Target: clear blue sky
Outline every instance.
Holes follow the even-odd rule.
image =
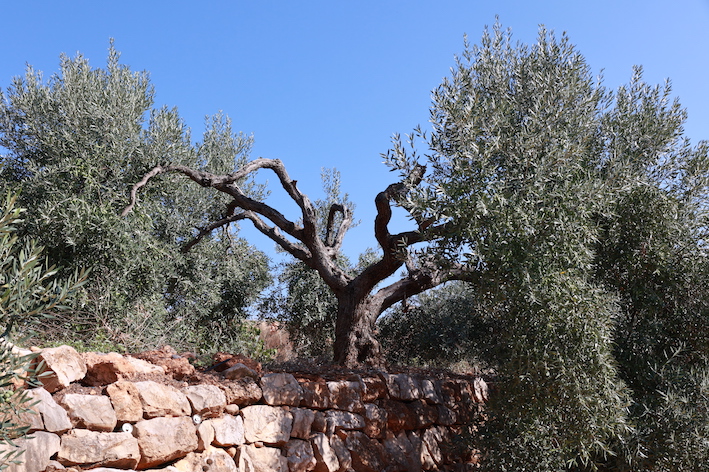
[[[404,1],[372,0],[350,1],[165,1],[161,0],[83,1],[3,2],[0,35],[0,87],[5,88],[29,63],[49,76],[58,69],[59,53],[83,53],[95,67],[104,67],[110,36],[122,54],[122,62],[137,70],[149,70],[156,89],[158,105],[177,106],[196,140],[201,136],[205,116],[222,110],[232,118],[235,129],[255,135],[254,157],[282,158],[299,187],[314,198],[320,196],[320,167],[334,167],[341,171],[343,188],[357,205],[356,215],[363,223],[346,237],[345,250],[352,256],[376,244],[373,236],[374,196],[395,178],[381,162],[380,153],[387,151],[393,133],[409,133],[414,126],[427,123],[431,92],[448,73],[462,47],[465,32],[474,43],[498,15],[503,26],[511,28],[517,41],[533,42],[540,23],[559,33],[566,31],[596,73],[604,70],[605,84],[613,89],[629,80],[633,64],[644,65],[646,81],[659,84],[670,77],[676,94],[690,113],[686,133],[694,142],[709,138],[709,0],[640,1],[598,0],[594,2],[558,1],[476,1],[472,0]],[[273,245],[256,233],[246,232],[251,242],[269,252]],[[283,205],[284,199],[273,198],[274,205]],[[294,217],[292,205],[283,210]]]

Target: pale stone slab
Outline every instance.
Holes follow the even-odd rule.
[[[315,433],[312,437],[311,441],[314,453],[317,463],[317,467],[324,472],[336,472],[340,470],[340,465],[339,460],[335,451],[332,447],[328,438],[324,433]]]
[[[60,347],[43,349],[39,352],[38,361],[44,361],[45,367],[43,374],[39,378],[45,389],[51,393],[66,387],[73,382],[83,379],[87,372],[87,367],[80,354],[73,348],[69,346],[58,346]]]
[[[139,382],[135,382],[143,408],[144,417],[149,418],[165,417],[174,416],[174,417],[190,415],[191,411],[191,406],[186,396],[176,388],[167,385],[163,385],[153,381],[143,381]]]
[[[85,382],[91,385],[106,385],[137,374],[165,374],[165,370],[161,367],[152,364],[146,361],[128,356],[124,356],[114,352],[104,354],[104,353],[87,352],[82,354],[82,358],[86,364],[87,370]]]
[[[59,451],[60,447],[60,439],[58,435],[51,433],[40,431],[33,433],[31,439],[22,438],[14,440],[16,447],[9,446],[0,444],[0,456],[4,456],[6,452],[13,450],[24,450],[24,453],[18,458],[23,462],[20,464],[10,464],[3,472],[37,472],[44,471],[50,463],[51,457]]]
[[[330,395],[331,407],[335,409],[358,413],[361,413],[363,409],[363,404],[361,399],[364,388],[364,384],[359,381],[328,381],[327,385]]]
[[[182,388],[182,391],[186,396],[192,407],[192,413],[201,415],[203,417],[216,417],[222,414],[227,404],[226,397],[223,391],[217,385],[195,385]]]
[[[130,433],[98,432],[81,429],[75,429],[62,436],[58,459],[63,465],[80,465],[87,464],[124,469],[135,468],[140,458],[138,442]]]
[[[155,466],[180,458],[197,449],[198,441],[196,428],[190,417],[161,417],[141,421],[135,424],[134,434],[137,439],[141,454],[141,458],[138,468],[144,469]]]
[[[214,438],[213,443],[216,445],[225,447],[239,445],[243,444],[245,441],[245,432],[243,418],[240,416],[235,417],[230,415],[225,415],[225,416],[211,420],[209,420],[214,431]]]
[[[130,381],[120,380],[106,387],[106,391],[111,401],[118,421],[123,423],[128,422],[136,422],[143,419],[143,409],[138,388]]]
[[[239,457],[238,470],[241,472],[288,472],[288,461],[281,453],[280,449],[269,447],[259,447],[251,444],[245,445],[239,447]]]
[[[171,471],[182,472],[239,472],[237,468],[234,460],[228,453],[221,449],[210,446],[202,453],[191,452],[184,458],[173,464]]]
[[[310,442],[298,439],[292,439],[285,445],[285,453],[287,459],[289,472],[305,472],[313,470],[316,465],[316,460],[314,456],[314,452]]]
[[[291,432],[291,437],[303,439],[307,440],[310,437],[312,425],[315,417],[315,412],[309,409],[299,408],[292,408],[290,411],[293,417],[293,424]]]
[[[273,373],[265,375],[261,378],[261,388],[263,392],[263,397],[265,402],[270,405],[280,405],[299,406],[303,396],[303,389],[293,375],[288,373]]]
[[[72,425],[71,421],[65,409],[60,406],[44,388],[35,388],[27,391],[29,397],[33,400],[39,402],[34,405],[31,408],[40,414],[34,416],[40,416],[43,423],[43,429],[48,432],[62,433],[71,429]]]
[[[115,427],[117,423],[116,415],[109,398],[105,396],[77,394],[66,394],[61,401],[73,423],[79,427],[97,431],[112,431]]]
[[[283,444],[289,440],[292,428],[292,415],[283,408],[266,405],[252,405],[243,408],[241,412],[243,416],[246,441],[250,443],[261,442],[272,444]]]

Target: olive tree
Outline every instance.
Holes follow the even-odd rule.
[[[430,135],[417,130],[412,137],[425,140],[430,171],[418,186],[411,186],[406,204],[419,221],[431,221],[432,226],[447,224],[449,231],[426,247],[426,253],[444,267],[447,261],[464,261],[475,278],[470,281],[471,317],[479,317],[491,330],[493,346],[482,353],[495,368],[497,389],[488,406],[489,420],[478,433],[478,446],[485,450],[487,470],[697,470],[697,464],[706,464],[709,421],[707,406],[707,331],[709,321],[707,281],[706,216],[709,161],[706,142],[694,147],[681,135],[686,112],[670,98],[671,88],[647,86],[638,67],[629,85],[613,93],[604,88],[565,35],[560,40],[542,28],[535,45],[513,44],[510,33],[497,26],[485,33],[479,46],[466,46],[451,75],[433,94]],[[389,155],[389,164],[407,176],[422,158],[398,139]]]
[[[60,71],[47,79],[31,67],[0,95],[0,149],[7,151],[0,157],[0,187],[19,192],[19,202],[28,209],[17,233],[23,237],[31,235],[43,245],[51,263],[63,268],[92,267],[90,278],[77,296],[71,310],[40,335],[94,344],[93,348],[142,349],[168,342],[182,348],[208,348],[239,336],[239,320],[247,316],[246,308],[269,281],[266,256],[239,238],[235,229],[213,233],[191,251],[175,251],[175,246],[191,238],[193,230],[220,214],[227,200],[176,180],[164,182],[164,186],[144,193],[142,207],[127,218],[119,216],[132,184],[156,162],[169,160],[200,169],[228,172],[247,160],[253,138],[232,131],[229,119],[221,113],[207,119],[202,142],[195,143],[176,109],[154,107],[155,91],[146,72],[135,72],[119,62],[119,54],[111,44],[105,68],[92,68],[86,58],[61,56]],[[260,190],[245,180],[238,183],[249,195],[257,196]]]

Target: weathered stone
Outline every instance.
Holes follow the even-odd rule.
[[[134,382],[137,387],[145,418],[152,418],[170,416],[182,416],[189,415],[191,411],[191,407],[189,402],[184,394],[172,386],[163,385],[153,381]]]
[[[407,405],[414,415],[415,421],[415,429],[424,429],[437,422],[438,416],[438,410],[435,406],[427,404],[424,400],[417,400]]]
[[[84,382],[94,386],[111,384],[121,379],[138,374],[165,374],[165,370],[161,367],[152,364],[146,361],[127,356],[125,357],[117,353],[113,352],[105,354],[101,353],[88,352],[81,355],[87,367],[87,371]]]
[[[362,378],[363,389],[361,401],[365,402],[373,402],[379,399],[387,398],[388,394],[387,386],[383,379],[377,376],[378,377],[366,377]]]
[[[315,410],[314,412],[313,410],[314,416],[313,422],[311,426],[311,430],[315,432],[326,432],[327,428],[326,413],[322,411]]]
[[[240,407],[238,405],[234,404],[227,404],[224,411],[227,415],[228,414],[235,416],[238,415],[240,411]]]
[[[339,460],[335,451],[332,447],[328,438],[324,433],[317,433],[312,436],[311,441],[317,464],[315,470],[319,472],[336,472],[341,470]]]
[[[139,468],[149,468],[184,456],[198,448],[198,440],[195,426],[189,417],[162,417],[141,421],[135,424],[134,434],[137,439],[141,454],[141,459],[139,463]]]
[[[239,363],[244,365],[255,372],[259,375],[262,371],[262,367],[261,363],[249,357],[239,354],[234,355],[234,354],[222,352],[218,352],[212,356],[215,363],[210,369],[214,370],[216,372],[222,372]]]
[[[456,424],[457,417],[454,411],[444,405],[436,405],[438,412],[436,423],[440,425],[446,426],[450,426]]]
[[[422,469],[420,458],[416,456],[414,447],[403,430],[396,435],[389,433],[383,443],[384,452],[385,454],[384,459],[387,466],[387,471],[396,472],[418,472]]]
[[[383,459],[384,451],[383,446],[377,440],[369,438],[363,433],[359,431],[352,431],[347,433],[345,444],[351,454],[352,460],[352,468],[357,472],[379,472],[385,470],[385,464]]]
[[[166,345],[158,350],[148,351],[135,355],[136,358],[145,360],[164,369],[165,373],[175,379],[179,380],[194,374],[195,370],[193,366],[189,363],[189,359],[180,355],[171,347]]]
[[[296,406],[300,405],[303,395],[303,390],[292,374],[284,373],[274,373],[265,375],[261,379],[261,386],[263,393],[263,397],[265,402],[270,405],[283,405]]]
[[[489,395],[487,383],[481,378],[476,378],[473,384],[475,401],[482,403],[487,402],[489,398]]]
[[[331,408],[330,395],[326,381],[322,379],[318,379],[316,380],[301,380],[300,384],[303,390],[303,397],[300,405],[312,409],[327,409]]]
[[[213,444],[224,447],[231,446],[240,445],[245,442],[244,422],[241,416],[236,416],[226,415],[217,419],[208,420],[214,430],[214,437]]]
[[[330,437],[330,444],[338,459],[340,466],[340,471],[347,471],[351,470],[352,461],[351,452],[347,449],[343,438],[346,439],[346,433],[341,432]],[[341,439],[340,434],[342,437]]]
[[[365,425],[363,432],[368,436],[372,438],[383,438],[387,427],[387,411],[379,407],[375,404],[367,403],[364,406],[364,415]]]
[[[61,403],[66,410],[73,424],[78,427],[89,429],[95,431],[112,431],[118,422],[109,397],[97,395],[71,394],[67,394],[61,399]]]
[[[219,386],[223,391],[226,397],[228,404],[235,404],[243,407],[249,405],[256,403],[262,399],[262,390],[254,380],[250,378],[242,378],[244,379],[235,380],[231,382],[222,382]]]
[[[211,420],[208,420],[201,423],[197,426],[198,442],[198,446],[197,451],[199,452],[203,451],[213,444],[215,436],[215,431]]]
[[[326,431],[330,436],[339,430],[362,430],[365,426],[365,422],[363,417],[357,414],[345,411],[334,410],[330,410],[325,413],[326,419]]]
[[[285,450],[289,472],[304,472],[313,470],[316,465],[316,460],[314,456],[314,452],[310,442],[298,439],[290,439],[285,446]]]
[[[416,419],[411,409],[409,409],[403,402],[385,399],[380,401],[380,407],[386,410],[387,416],[387,427],[392,431],[396,432],[403,429],[408,430],[415,429],[416,423]]]
[[[329,381],[327,385],[330,395],[331,407],[340,410],[358,413],[362,412],[364,407],[361,398],[364,387],[363,383],[359,381]]]
[[[4,444],[0,444],[0,457],[4,457],[10,451],[24,451],[19,458],[23,464],[9,464],[3,472],[37,472],[44,471],[50,463],[51,457],[59,451],[60,447],[60,439],[58,435],[51,433],[41,431],[37,431],[31,435],[30,439],[24,438],[14,439],[15,447]]]
[[[194,385],[185,387],[182,390],[192,407],[192,413],[201,415],[203,418],[216,417],[220,415],[224,410],[227,404],[225,395],[221,389],[214,385]]]
[[[292,415],[283,408],[266,405],[251,405],[242,409],[242,413],[244,421],[245,438],[248,443],[261,442],[271,444],[283,444],[289,440],[292,428]]]
[[[40,370],[43,374],[39,378],[47,391],[53,393],[68,386],[73,382],[83,379],[87,371],[86,365],[78,352],[73,348],[69,346],[58,346],[60,347],[42,349],[38,354],[37,362],[44,361],[44,368]]]
[[[127,422],[136,422],[143,419],[143,409],[139,391],[135,384],[124,380],[120,380],[107,386],[106,391],[111,401],[118,421],[122,423]]]
[[[424,464],[424,468],[432,462],[436,465],[432,466],[434,467],[440,466],[443,460],[440,444],[443,440],[443,436],[440,427],[434,427],[424,431],[422,437],[422,463]]]
[[[259,375],[256,371],[241,363],[237,363],[223,371],[222,374],[226,379],[235,380],[245,378],[251,378],[257,382]]]
[[[292,408],[290,412],[293,418],[293,424],[291,432],[291,437],[303,439],[309,439],[311,431],[312,424],[316,415],[312,410],[300,408]]]
[[[415,400],[421,398],[421,389],[420,382],[414,377],[404,374],[394,374],[380,373],[381,376],[386,384],[390,397],[394,399],[408,401]]]
[[[86,465],[112,467],[127,469],[135,468],[140,458],[140,453],[137,440],[129,433],[97,432],[84,429],[75,429],[61,437],[61,445],[58,455],[58,461],[65,465]]]
[[[180,472],[239,472],[233,459],[228,453],[221,449],[209,446],[206,450],[201,453],[191,452],[184,458],[178,461],[172,465],[175,471]]]
[[[239,447],[239,457],[238,468],[239,472],[288,472],[288,464],[287,460],[281,453],[280,449],[268,447],[258,447],[251,444]]]
[[[428,403],[437,405],[444,403],[439,393],[436,388],[436,384],[433,380],[429,379],[421,379],[421,390],[422,396]]]
[[[32,415],[33,419],[38,419],[41,424],[38,429],[42,429],[47,432],[62,433],[71,429],[72,425],[71,421],[65,409],[58,405],[51,395],[43,388],[35,388],[27,391],[29,403],[38,402],[29,408],[39,413],[36,415]]]

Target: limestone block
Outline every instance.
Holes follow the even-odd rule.
[[[425,429],[438,421],[438,410],[435,405],[430,405],[424,400],[416,400],[407,405],[414,415],[415,421],[415,429]]]
[[[176,459],[180,458],[197,449],[198,443],[196,428],[190,417],[161,417],[141,421],[135,424],[134,434],[137,439],[141,454],[141,459],[138,467],[142,469],[152,467]]]
[[[213,444],[225,447],[244,444],[245,440],[244,422],[241,416],[223,415],[225,416],[216,419],[208,420],[214,431],[214,437]]]
[[[26,391],[30,402],[38,402],[30,408],[38,413],[38,415],[31,415],[35,418],[39,418],[44,427],[38,428],[49,432],[58,433],[62,433],[71,429],[72,425],[71,421],[65,409],[58,405],[51,395],[43,388],[37,388]]]
[[[266,405],[253,405],[243,408],[241,412],[243,416],[246,441],[250,443],[259,442],[271,444],[283,444],[289,440],[292,428],[292,416],[290,412],[283,408]]]
[[[290,439],[285,446],[285,453],[287,460],[289,472],[304,472],[313,470],[316,465],[316,460],[314,454],[313,448],[310,442],[298,439]]]
[[[487,383],[481,378],[476,378],[473,383],[474,395],[475,401],[482,403],[487,402],[489,398],[489,393]]]
[[[215,432],[214,428],[212,424],[212,420],[207,420],[198,425],[197,429],[198,439],[198,446],[197,451],[200,452],[206,450],[209,446],[213,444],[215,436]]]
[[[116,382],[107,386],[106,391],[111,401],[118,421],[122,423],[127,422],[136,422],[143,419],[143,409],[138,389],[133,382],[122,380]]]
[[[101,353],[88,352],[81,355],[87,367],[87,372],[85,378],[87,384],[95,386],[111,384],[121,379],[137,374],[165,374],[165,370],[161,367],[157,366],[146,361],[128,356],[124,356],[114,352],[105,354]]]
[[[378,376],[374,377],[363,377],[362,380],[363,387],[362,398],[361,398],[363,402],[373,402],[379,399],[387,398],[388,392],[386,384],[382,378]]]
[[[386,410],[377,406],[376,404],[369,403],[365,403],[363,417],[364,415],[365,425],[363,431],[366,435],[372,438],[383,438],[386,430],[388,418]]]
[[[416,423],[416,419],[411,409],[407,407],[405,403],[387,399],[380,400],[380,407],[386,410],[387,416],[387,427],[392,431],[396,432],[402,430],[402,429],[409,430],[415,429]]]
[[[360,431],[351,431],[346,433],[345,445],[351,454],[352,460],[352,468],[358,472],[379,472],[385,470],[384,453],[384,449],[382,445],[379,441],[370,438]]]
[[[365,422],[363,417],[357,414],[345,411],[333,410],[329,410],[325,412],[326,420],[326,431],[330,436],[339,430],[362,430],[365,426]]]
[[[269,447],[257,447],[252,444],[250,445],[244,445],[239,447],[239,455],[238,468],[239,472],[288,472],[288,464],[287,460],[281,453],[280,449]]]
[[[337,435],[333,435],[330,439],[330,444],[338,459],[340,466],[340,471],[347,471],[351,470],[352,463],[352,459],[350,451],[346,447],[344,440],[340,436],[346,439],[346,433],[341,432]]]
[[[203,418],[219,416],[224,410],[227,404],[225,395],[221,389],[215,385],[195,385],[182,388],[182,391],[186,396],[192,407],[192,413],[201,415]]]
[[[262,390],[254,380],[250,378],[242,378],[244,379],[235,380],[231,382],[222,382],[219,386],[223,391],[226,397],[228,404],[235,404],[241,406],[246,406],[256,403],[262,399]]]
[[[442,464],[443,458],[440,446],[441,442],[443,442],[443,436],[439,427],[434,427],[424,431],[422,437],[422,461],[424,464],[424,469],[432,460],[436,467]]]
[[[380,373],[380,375],[384,381],[387,387],[389,395],[392,399],[407,401],[416,400],[422,398],[420,382],[416,378],[406,374],[394,374]]]
[[[400,431],[396,436],[394,433],[389,433],[383,442],[384,454],[384,458],[388,471],[397,472],[420,472],[422,469],[420,458],[416,456],[413,446],[404,431]]]
[[[20,438],[14,440],[15,446],[0,444],[0,457],[4,457],[7,452],[12,451],[25,450],[19,458],[22,462],[21,464],[10,464],[3,472],[40,472],[45,470],[49,464],[52,456],[58,452],[60,447],[60,439],[58,435],[51,433],[41,431],[37,431],[31,435],[32,439]]]
[[[163,385],[153,381],[134,382],[137,387],[145,418],[151,418],[171,416],[183,416],[190,415],[191,411],[191,406],[186,396],[177,389],[171,386]]]
[[[76,427],[85,428],[96,431],[112,431],[118,422],[109,397],[97,395],[67,394],[61,399],[61,403],[67,411],[68,415],[72,422]]]
[[[321,379],[315,380],[302,380],[299,382],[303,390],[303,398],[301,402],[302,406],[313,409],[327,409],[331,408],[330,395],[326,380]]]
[[[73,382],[83,379],[87,371],[86,365],[81,356],[75,349],[69,346],[58,346],[60,347],[42,349],[38,354],[37,362],[44,362],[43,374],[39,378],[47,391],[53,393],[61,389],[66,387]]]
[[[340,465],[339,460],[335,451],[332,447],[328,438],[324,433],[317,433],[312,436],[311,441],[314,453],[317,463],[316,467],[319,471],[326,472],[336,472],[340,470]]]
[[[421,379],[421,392],[423,397],[428,403],[437,405],[444,403],[436,387],[436,383],[430,379]]]
[[[237,363],[223,371],[222,374],[226,379],[234,380],[248,377],[254,380],[258,380],[259,376],[258,372],[250,368],[242,363]]]
[[[172,466],[176,472],[239,472],[233,458],[223,450],[211,446],[201,453],[191,452],[184,458],[176,462]]]
[[[280,405],[299,406],[303,397],[303,390],[298,382],[292,374],[286,373],[273,373],[262,376],[260,384],[262,389],[264,401],[270,405]]]
[[[303,439],[309,439],[313,422],[315,417],[315,412],[309,409],[299,408],[292,408],[290,412],[293,418],[293,424],[291,432],[291,437]]]
[[[440,425],[449,426],[456,424],[457,418],[456,413],[445,405],[436,405],[438,413],[436,424]]]
[[[361,398],[364,387],[362,381],[331,381],[326,383],[330,394],[331,408],[358,413],[363,412],[363,404]]]
[[[137,440],[129,433],[99,432],[82,429],[75,429],[61,437],[61,446],[57,457],[59,462],[66,466],[75,465],[94,465],[124,469],[135,468],[140,458],[140,453]]]

